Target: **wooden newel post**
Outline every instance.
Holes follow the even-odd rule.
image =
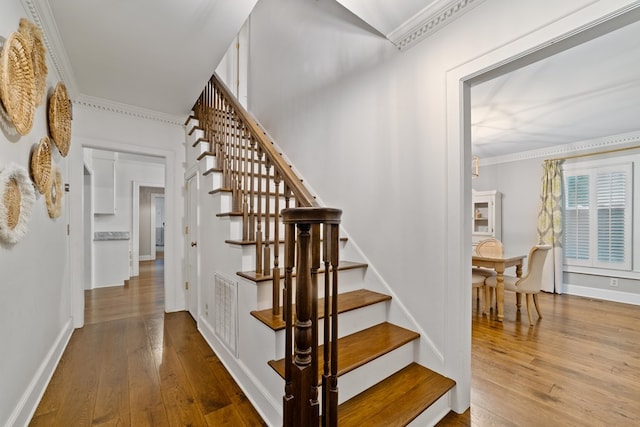
[[[337,378],[330,374],[337,373],[337,290],[338,228],[342,211],[337,209],[312,207],[286,209],[281,212],[285,226],[285,279],[284,288],[286,333],[285,340],[285,395],[283,399],[284,409],[283,423],[285,427],[317,425],[322,419],[322,425],[337,425]],[[332,265],[325,273],[325,300],[332,299],[331,309],[325,311],[325,323],[331,323],[331,333],[324,333],[324,346],[331,349],[328,362],[326,351],[323,377],[324,395],[326,400],[323,405],[323,413],[321,419],[318,396],[319,363],[318,357],[318,277],[321,252],[324,252],[325,266]],[[296,262],[295,321],[293,321],[292,300],[293,267]]]

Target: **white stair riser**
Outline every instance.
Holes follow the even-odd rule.
[[[354,269],[342,270],[338,272],[338,286],[341,293],[355,290],[362,289],[364,282],[363,278],[365,269],[361,268]],[[264,281],[257,283],[257,303],[258,311],[272,307],[272,281]],[[324,273],[320,273],[318,280],[318,290],[319,298],[324,298]],[[295,298],[295,293],[296,279],[294,276],[293,281],[294,294],[291,298]],[[282,286],[284,284],[284,275],[281,279]],[[281,299],[282,297],[282,290],[281,292]]]
[[[441,397],[424,411],[408,424],[408,427],[415,427],[434,426],[449,413],[451,407],[450,398],[450,390]]]
[[[233,198],[231,192],[227,191],[223,192],[217,192],[212,195],[214,198],[215,206],[220,208],[214,213],[227,213],[232,211],[232,202]],[[275,213],[275,197],[269,197],[269,213]],[[284,197],[280,197],[280,202],[279,206],[280,210],[285,209],[285,201]],[[262,201],[261,211],[266,213],[266,208],[265,197],[261,197]],[[257,214],[258,205],[257,198],[254,198],[254,203],[253,208],[254,214]],[[212,177],[207,179],[210,183],[214,178]],[[292,199],[291,200],[289,206],[293,206]],[[269,222],[273,222],[273,218],[271,218]],[[264,223],[264,217],[262,221]],[[249,206],[250,211],[251,206]]]
[[[214,156],[205,156],[201,161],[202,166],[201,168],[203,173],[213,168],[217,168],[216,162]],[[218,171],[214,171],[209,174],[218,175],[219,180],[217,181],[218,185],[210,188],[207,186],[208,190],[216,190],[223,187],[222,172]],[[269,191],[275,194],[276,188],[272,175],[269,180]],[[267,187],[265,175],[263,176],[260,188],[262,192],[266,192]],[[256,176],[253,181],[254,185],[254,192],[258,192],[260,178]],[[251,177],[249,176],[246,183],[246,187],[249,191],[251,188]],[[281,180],[279,187],[279,192],[283,194],[284,185]],[[204,151],[208,151],[208,145],[205,144],[206,147]],[[243,188],[245,185],[244,178],[242,180]],[[199,156],[201,154],[197,154],[195,157]]]
[[[338,381],[339,387],[339,404],[348,400],[372,386],[390,376],[414,361],[414,348],[416,340],[415,340],[395,350],[379,357],[354,370],[339,377]]]
[[[387,307],[387,301],[379,303],[342,313],[340,313],[338,321],[338,337],[340,338],[370,327],[377,325],[386,321]],[[276,345],[275,346],[276,354],[275,359],[279,359],[284,358],[285,338],[285,330],[274,331]],[[320,319],[319,323],[318,344],[323,344],[324,319]]]

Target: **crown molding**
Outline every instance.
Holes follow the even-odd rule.
[[[77,105],[81,106],[124,115],[139,118],[157,121],[170,124],[184,126],[185,117],[172,115],[163,113],[109,100],[85,95],[79,95],[72,102]]]
[[[586,154],[587,153],[604,149],[618,148],[635,144],[640,144],[640,131],[637,131],[628,133],[565,144],[547,148],[527,151],[513,154],[488,158],[480,158],[480,166],[484,166],[541,158],[559,158],[566,157],[580,153]]]
[[[401,50],[407,49],[428,36],[435,32],[481,3],[486,0],[440,0],[429,5],[389,34],[387,38]]]
[[[65,85],[70,98],[75,98],[78,94],[78,85],[72,67],[65,49],[55,20],[48,1],[46,0],[20,0],[25,10],[29,14],[32,21],[41,28],[43,35],[43,41],[51,64],[55,70],[58,77]]]

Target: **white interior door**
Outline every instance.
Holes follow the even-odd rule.
[[[185,231],[187,248],[186,249],[187,278],[186,291],[186,305],[189,312],[196,321],[198,320],[199,271],[198,264],[199,255],[198,244],[198,206],[197,175],[188,179],[187,184],[187,222]]]

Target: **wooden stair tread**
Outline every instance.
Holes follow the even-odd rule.
[[[359,394],[348,401],[341,404],[338,409],[338,425],[345,427],[349,426],[386,427],[405,426],[413,420],[454,386],[456,382],[414,362],[377,384]]]
[[[248,280],[256,282],[260,282],[273,280],[273,275],[264,275],[261,273],[257,273],[254,271],[242,271],[237,273],[238,275]],[[349,261],[345,261],[339,260],[338,271],[361,268],[366,268],[369,264]],[[280,277],[284,279],[284,269],[280,267]],[[319,273],[324,273],[324,265],[319,269]],[[295,271],[293,274],[295,278]]]
[[[339,294],[338,303],[338,313],[342,313],[392,299],[391,296],[364,289],[353,291]],[[271,308],[263,310],[250,311],[252,315],[274,331],[285,329],[285,322],[282,318],[281,314],[277,315],[273,314]],[[324,318],[324,298],[318,299],[318,314],[319,318]],[[282,313],[282,307],[279,312]]]
[[[345,374],[418,338],[420,334],[416,332],[385,322],[338,339],[338,376]],[[284,379],[285,359],[268,361],[267,363]],[[322,374],[324,361],[323,352],[323,346],[318,346],[318,357],[319,379]]]

